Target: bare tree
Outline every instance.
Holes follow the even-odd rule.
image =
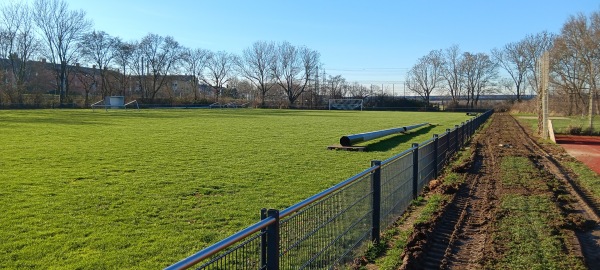
[[[466,51],[463,55],[462,67],[466,91],[467,89],[467,106],[476,107],[480,96],[490,90],[489,86],[490,86],[493,79],[497,76],[496,65],[492,62],[487,54],[481,53],[473,54]]]
[[[222,93],[224,87],[230,78],[232,74],[234,61],[236,61],[233,55],[224,51],[219,51],[215,53],[209,52],[207,60],[207,65],[202,77],[202,80],[212,88],[214,92],[215,98],[215,102],[219,102],[219,97]]]
[[[156,97],[157,93],[166,85],[168,76],[170,76],[175,69],[176,62],[180,60],[181,54],[181,47],[172,37],[168,36],[164,37],[154,34],[149,34],[141,40],[138,46],[139,53],[141,54],[142,70],[146,65],[146,71],[149,75],[149,86],[144,88],[143,97],[151,100],[152,102]],[[141,77],[145,77],[143,73]]]
[[[327,84],[326,86],[328,89],[330,98],[334,99],[338,99],[343,98],[346,94],[346,90],[348,89],[345,78],[344,78],[340,75],[332,76],[330,75],[327,80]]]
[[[91,26],[91,22],[86,19],[86,14],[84,10],[74,11],[69,10],[68,5],[64,0],[35,0],[33,4],[33,18],[35,23],[40,30],[44,39],[46,54],[53,64],[57,67],[56,70],[57,83],[60,94],[59,103],[63,104],[64,100],[69,97],[69,90],[67,82],[68,72],[68,66],[73,58],[77,43],[82,36],[88,31]]]
[[[283,42],[277,47],[276,59],[271,68],[271,70],[275,78],[277,83],[283,90],[288,99],[289,104],[291,107],[305,90],[313,75],[317,72],[320,56],[318,52],[304,47],[299,48],[292,45],[288,42]]]
[[[528,82],[532,89],[537,93],[537,111],[542,112],[542,97],[539,93],[540,80],[539,76],[540,72],[538,62],[543,53],[549,50],[552,46],[555,36],[552,34],[544,31],[533,35],[529,35],[522,41],[527,51],[528,62],[527,60],[528,68]],[[538,113],[538,134],[542,133],[543,122],[542,114]]]
[[[29,70],[29,62],[34,54],[38,52],[40,46],[33,29],[32,16],[31,10],[26,3],[12,2],[12,3],[2,6],[0,12],[0,23],[4,29],[0,31],[0,58],[7,58],[10,64],[11,72],[7,75],[11,76],[12,85],[8,87],[7,95],[12,103],[23,103],[22,95],[25,90],[25,85]]]
[[[569,115],[580,112],[580,103],[586,102],[582,94],[582,89],[586,88],[586,80],[587,74],[583,63],[575,44],[573,44],[573,40],[564,35],[560,35],[556,39],[551,50],[551,69],[553,74],[552,78],[552,82],[561,95],[568,102],[567,111]]]
[[[132,49],[130,60],[128,64],[135,80],[135,84],[133,86],[133,90],[139,94],[142,98],[146,98],[148,92],[146,89],[150,88],[149,81],[149,67],[147,64],[147,58],[145,58],[144,52],[141,48],[141,45],[139,41],[134,41],[130,44]]]
[[[422,97],[425,102],[429,105],[429,100],[431,94],[442,80],[443,59],[441,50],[433,50],[427,55],[419,59],[415,65],[408,71],[406,80],[408,89]]]
[[[194,92],[194,101],[198,101],[199,99],[198,93],[199,89],[199,81],[203,76],[203,72],[207,64],[208,58],[210,54],[209,50],[199,49],[185,49],[182,55],[182,61],[183,67],[186,73],[191,75],[192,77],[191,85]]]
[[[128,83],[130,76],[127,71],[127,67],[131,65],[131,63],[135,49],[135,44],[127,42],[123,42],[120,38],[115,38],[117,44],[116,44],[114,52],[114,61],[119,67],[120,72],[119,73],[120,75],[118,79],[120,83],[120,87],[123,95],[128,94],[127,88],[131,87]]]
[[[527,76],[527,69],[530,59],[527,54],[526,42],[522,41],[520,42],[510,43],[505,45],[501,50],[496,49],[492,50],[492,55],[496,61],[509,75],[515,86],[515,93],[517,101],[521,102],[521,97]]]
[[[600,93],[598,90],[597,84],[599,79],[600,74],[600,11],[596,11],[591,14],[590,18],[590,22],[589,39],[586,40],[586,45],[591,52],[591,59],[588,69],[590,76],[589,80],[590,84],[589,99],[589,108],[588,112],[589,120],[589,127],[591,134],[594,130],[593,124],[594,96],[597,100]],[[596,102],[597,114],[600,110],[600,102]]]
[[[516,96],[516,92],[514,89],[515,86],[513,80],[508,78],[502,78],[498,81],[499,91],[499,92],[508,94]]]
[[[588,100],[587,99],[589,126],[589,132],[593,132],[593,122],[594,100],[597,90],[598,68],[600,61],[600,14],[595,11],[589,19],[582,14],[576,16],[572,16],[562,28],[561,35],[568,45],[567,47],[575,53],[584,70],[581,75],[584,77],[586,84]]]
[[[103,31],[93,31],[84,35],[83,35],[79,45],[80,52],[84,59],[92,63],[96,67],[98,68],[100,77],[100,85],[102,96],[108,96],[112,95],[112,89],[108,86],[110,85],[107,81],[107,69],[113,60],[119,45],[119,41]]]
[[[84,69],[76,65],[75,76],[76,78],[84,88],[84,106],[86,107],[90,105],[90,96],[91,92],[95,91],[99,83],[96,74],[95,68],[92,69],[92,73],[90,74],[87,69]]]
[[[445,50],[444,57],[444,65],[442,71],[442,76],[446,82],[447,87],[449,92],[452,99],[452,103],[457,107],[460,98],[463,86],[461,64],[462,59],[462,55],[458,45],[454,45],[449,48]]]
[[[349,86],[351,96],[354,98],[358,99],[362,99],[366,98],[369,94],[369,90],[365,85],[361,84],[358,82],[354,82]]]
[[[274,79],[271,70],[275,60],[275,45],[273,42],[257,41],[250,47],[245,49],[236,64],[240,74],[252,82],[257,87],[260,94],[261,107],[265,107],[265,97],[274,85]]]

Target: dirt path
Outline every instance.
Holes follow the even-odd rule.
[[[418,228],[414,235],[426,235],[426,240],[408,242],[414,244],[405,249],[403,269],[483,269],[491,261],[501,258],[505,243],[497,243],[492,240],[499,215],[499,199],[505,194],[547,193],[548,197],[557,198],[555,203],[562,212],[567,224],[558,226],[560,232],[565,238],[562,249],[571,256],[582,259],[589,269],[600,269],[600,227],[598,226],[600,207],[596,199],[578,188],[573,180],[573,176],[552,157],[564,154],[556,149],[544,149],[534,142],[513,117],[507,114],[495,114],[491,119],[490,125],[485,131],[474,138],[471,147],[475,147],[472,161],[461,169],[465,179],[451,201],[430,228]],[[519,157],[529,159],[538,170],[527,176],[549,182],[549,188],[539,189],[530,189],[525,186],[511,186],[502,184],[501,160],[506,157]]]

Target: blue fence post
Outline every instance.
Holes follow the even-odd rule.
[[[416,199],[418,196],[418,187],[419,162],[419,158],[418,153],[419,145],[418,143],[414,143],[412,144],[413,152],[413,199]]]
[[[266,216],[275,218],[275,222],[267,227],[266,232],[267,230],[266,265],[266,270],[279,270],[279,246],[280,242],[279,235],[279,211],[275,209],[269,209]]]
[[[380,235],[381,227],[380,229],[381,207],[381,161],[373,160],[371,163],[371,167],[378,167],[371,175],[371,182],[373,194],[372,199],[372,239],[374,243],[378,244],[380,241]]]
[[[433,177],[434,179],[438,177],[438,144],[439,146],[438,139],[439,138],[438,134],[434,134],[433,137],[434,138],[433,142],[433,146],[434,150],[433,153],[434,159],[433,157],[434,163],[434,170]]]
[[[261,239],[261,268],[267,265],[267,228],[265,228],[260,231],[262,232]],[[266,208],[262,208],[260,213],[260,217],[262,221],[268,217],[267,210]]]

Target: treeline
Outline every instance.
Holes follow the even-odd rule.
[[[472,107],[477,105],[481,95],[503,92],[515,95],[516,101],[520,101],[527,90],[538,95],[537,105],[529,106],[531,112],[537,112],[541,105],[540,84],[540,58],[546,51],[549,55],[549,78],[550,110],[556,114],[593,116],[594,112],[599,110],[597,84],[600,68],[600,13],[597,11],[588,16],[581,14],[572,16],[566,21],[558,34],[543,32],[528,35],[520,41],[509,43],[488,53],[461,52],[458,44],[444,50],[434,50],[419,59],[407,74],[406,83],[408,89],[421,96],[427,101],[432,93],[451,96],[453,104]]]
[[[62,106],[79,102],[81,106],[87,106],[105,96],[120,95],[141,100],[148,103],[173,103],[254,102],[256,106],[299,106],[308,107],[325,106],[329,98],[363,98],[375,90],[355,82],[349,83],[340,75],[327,75],[318,69],[322,65],[319,52],[304,46],[281,42],[257,41],[238,55],[223,51],[212,51],[200,48],[185,48],[172,37],[149,34],[139,40],[125,41],[106,32],[92,28],[92,23],[83,10],[71,10],[63,0],[36,0],[30,5],[26,2],[15,1],[0,6],[0,104],[13,104],[40,103],[49,96]]]
[[[367,86],[357,82],[349,82],[341,75],[328,75],[323,71],[319,52],[305,46],[284,42],[256,41],[238,55],[223,51],[212,51],[200,48],[185,48],[172,37],[149,34],[138,40],[126,41],[94,28],[83,10],[71,10],[64,0],[35,0],[31,3],[24,1],[14,1],[0,5],[0,104],[40,104],[50,99],[60,105],[76,103],[81,106],[87,106],[105,96],[121,95],[147,103],[176,103],[207,104],[218,102],[252,103],[257,106],[298,107],[313,108],[326,105],[328,99],[385,97],[387,93],[376,85]],[[480,95],[499,93],[513,94],[518,102],[526,92],[538,93],[540,84],[538,60],[545,51],[550,53],[550,93],[563,103],[554,110],[566,114],[593,114],[593,106],[598,110],[596,81],[600,57],[600,16],[597,11],[588,16],[581,14],[573,16],[565,23],[559,34],[544,32],[528,35],[522,40],[507,44],[490,52],[463,52],[458,45],[432,51],[419,59],[407,73],[404,87],[422,97],[427,104],[432,94],[451,96],[451,106],[478,107]]]

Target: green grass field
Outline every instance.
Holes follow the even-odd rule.
[[[0,111],[0,212],[0,268],[37,268],[48,269],[161,268],[177,261],[257,221],[262,207],[282,209],[335,184],[367,168],[373,159],[385,159],[408,148],[411,143],[424,141],[467,119],[463,113],[254,110],[142,110],[116,111],[64,110]],[[423,122],[438,124],[403,135],[392,136],[368,143],[370,152],[327,151],[326,146],[338,143],[339,136],[414,124]]]

